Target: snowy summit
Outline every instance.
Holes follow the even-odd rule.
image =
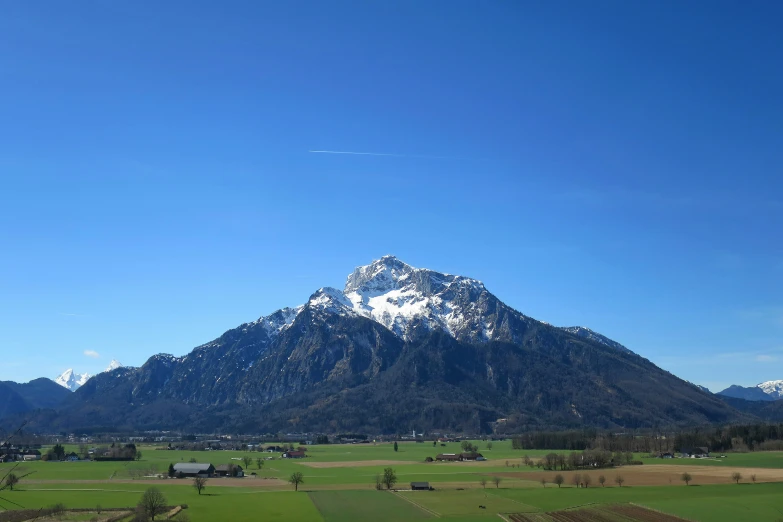
[[[86,373],[82,374],[75,373],[72,369],[68,369],[53,381],[71,391],[75,391],[88,381],[92,376]]]
[[[80,388],[83,385],[93,376],[85,372],[84,374],[75,373],[73,369],[68,369],[55,379],[54,382],[64,387],[73,392]],[[104,371],[104,373],[122,367],[121,363],[114,359],[112,359],[108,366]]]

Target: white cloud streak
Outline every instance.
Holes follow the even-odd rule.
[[[84,353],[85,356],[93,358],[100,358],[100,354],[97,352],[93,350],[85,350]]]
[[[399,158],[413,158],[436,159],[460,159],[455,157],[443,156],[419,155],[384,153],[368,152],[346,151],[322,150],[309,150],[308,153],[325,154],[348,155],[373,156],[398,157]]]

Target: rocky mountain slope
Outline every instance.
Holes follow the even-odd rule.
[[[349,274],[344,290],[321,288],[302,306],[284,309],[238,327],[182,357],[161,354],[150,358],[141,368],[122,368],[91,378],[66,401],[59,414],[36,422],[60,429],[105,427],[147,429],[229,430],[246,432],[329,431],[405,432],[416,429],[482,432],[540,428],[669,426],[735,420],[743,416],[717,398],[659,368],[618,343],[585,328],[559,328],[535,320],[507,306],[475,279],[412,267],[389,255]]]

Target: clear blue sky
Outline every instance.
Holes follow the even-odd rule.
[[[320,286],[343,286],[345,276],[355,267],[390,252],[413,265],[476,277],[505,302],[529,315],[557,325],[586,325],[619,341],[677,375],[714,389],[783,377],[783,74],[782,3],[770,1],[553,2],[461,1],[344,2],[40,1],[3,1],[0,23],[0,329],[3,349],[0,379],[52,378],[66,368],[96,373],[113,357],[136,366],[158,351],[179,355],[237,325],[284,306],[301,304]],[[394,156],[316,154],[309,150],[373,152]]]

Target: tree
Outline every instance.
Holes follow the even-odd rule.
[[[482,477],[479,481],[483,488],[485,489],[487,482],[486,478]]]
[[[199,495],[200,495],[203,489],[205,489],[207,481],[207,478],[203,477],[198,477],[198,476],[194,478],[193,483],[194,488],[197,490]]]
[[[256,464],[258,469],[260,470],[263,468],[264,464],[264,459],[259,457],[260,458],[256,458]]]
[[[397,477],[395,471],[389,467],[384,469],[383,480],[382,478],[383,483],[386,487],[389,491],[395,485],[397,481]]]
[[[436,447],[437,443],[437,441],[433,441],[433,447]]]
[[[581,482],[581,475],[577,473],[572,476],[572,480],[571,481],[574,486],[579,487]]]
[[[134,455],[135,460],[140,461],[142,457],[142,452],[140,451],[136,451],[135,456]]]
[[[586,474],[582,476],[582,482],[585,488],[589,487],[592,481],[590,475],[589,475]]]
[[[685,482],[687,487],[692,479],[692,477],[689,473],[685,472],[680,476],[681,480]]]
[[[493,476],[493,479],[492,479],[496,487],[496,489],[499,488],[499,485],[502,479],[498,476]]]
[[[395,452],[399,451],[398,450],[398,444],[395,440],[393,447]]]
[[[13,491],[14,486],[18,483],[20,479],[19,478],[16,474],[12,473],[10,473],[6,478],[6,487]]]
[[[540,481],[543,487],[546,488],[546,484],[547,482],[546,478],[542,477]]]
[[[598,480],[602,487],[604,487],[605,481],[606,483],[606,479],[604,475],[600,475],[598,479]]]
[[[65,451],[64,447],[60,444],[58,442],[50,451],[51,455],[54,457],[53,460],[63,460],[65,456]]]
[[[492,441],[488,441],[486,444],[486,446],[488,450],[492,450],[493,445]]]
[[[173,478],[174,477],[176,473],[173,463],[170,463],[168,469],[168,474],[169,478]]]
[[[381,490],[383,485],[383,483],[381,475],[377,474],[375,476],[375,486],[376,490]]]
[[[554,483],[557,484],[557,485],[559,489],[564,482],[564,478],[561,474],[557,474],[554,479]]]
[[[242,457],[242,462],[244,463],[245,467],[245,469],[249,469],[250,466],[252,462],[252,457],[248,456],[250,455],[246,455]]]
[[[751,474],[750,477],[751,480],[755,485],[756,481],[756,476],[755,474]]]
[[[470,441],[466,440],[465,440],[461,442],[461,447],[464,453],[465,452],[472,452],[477,450],[477,447],[473,445]]]
[[[731,477],[732,477],[732,481],[733,480],[738,484],[742,477],[741,473],[737,472],[734,472]]]
[[[151,520],[154,520],[157,515],[166,512],[166,500],[160,490],[152,486],[151,488],[147,489],[142,496],[138,506],[142,513]]]
[[[298,491],[298,486],[304,482],[304,478],[302,473],[300,472],[294,472],[289,478],[289,483],[293,484],[295,487],[295,491]]]
[[[625,480],[623,476],[621,475],[617,475],[615,478],[615,483],[617,483],[619,487],[623,487],[622,486]]]

